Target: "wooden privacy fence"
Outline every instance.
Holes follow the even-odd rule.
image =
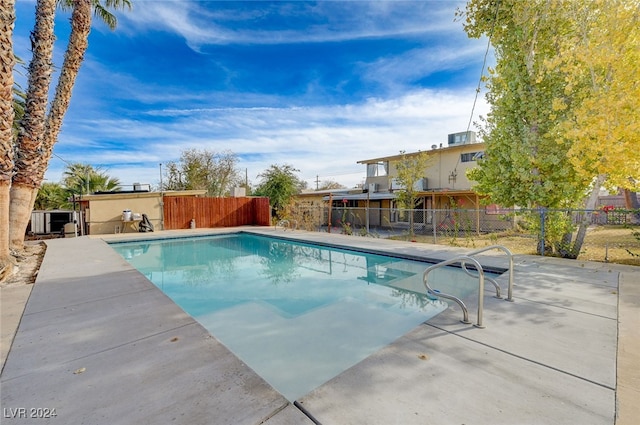
[[[191,220],[195,220],[195,227],[200,228],[232,227],[246,225],[270,226],[270,211],[269,198],[246,197],[238,198],[179,197],[164,197],[164,226],[165,230],[186,229],[190,228]]]

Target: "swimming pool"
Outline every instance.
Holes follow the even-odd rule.
[[[444,301],[427,298],[421,276],[428,263],[242,233],[192,238],[116,243],[110,245],[213,335],[292,402],[448,307]],[[464,298],[473,293],[477,286],[468,282],[470,278],[454,267],[435,270],[433,278],[448,293]]]

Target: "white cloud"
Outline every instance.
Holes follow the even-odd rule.
[[[466,68],[471,63],[475,63],[484,54],[486,47],[486,41],[472,43],[468,42],[456,48],[446,45],[438,45],[410,50],[400,55],[383,57],[369,64],[362,65],[364,76],[367,80],[378,82],[385,85],[398,84],[405,85],[412,82],[416,79],[422,79],[436,72],[451,72]],[[478,76],[481,69],[478,68]]]
[[[180,60],[170,51],[158,58],[132,52],[131,57],[122,56],[114,62],[110,44],[92,44],[82,68],[56,151],[66,161],[88,163],[103,167],[124,183],[159,183],[159,164],[177,160],[184,149],[192,148],[234,151],[241,159],[239,167],[248,170],[249,179],[255,183],[258,174],[273,164],[289,164],[300,170],[300,174],[312,187],[317,174],[322,181],[330,178],[350,186],[360,183],[365,171],[359,160],[427,149],[433,144],[446,143],[446,134],[466,130],[476,87],[430,90],[417,88],[413,83],[436,73],[455,72],[481,60],[485,42],[467,39],[458,23],[454,22],[452,2],[413,1],[333,2],[269,2],[251,10],[225,9],[225,2],[135,0],[132,12],[118,12],[119,25],[114,37],[127,39],[144,53],[147,32],[156,31],[180,35],[195,50],[216,44],[263,44],[357,40],[365,38],[388,37],[403,41],[398,54],[379,52],[379,60],[370,59],[373,55],[360,56],[357,49],[347,55],[358,65],[346,64],[337,84],[372,85],[356,91],[376,94],[364,100],[350,100],[341,90],[337,100],[330,98],[336,87],[323,87],[323,75],[304,74],[307,94],[289,97],[259,85],[243,87],[221,84],[209,89],[202,81],[193,88],[183,77],[172,79],[170,72],[155,75],[156,58],[169,70],[173,60]],[[261,73],[249,68],[227,69],[233,63],[211,54],[212,60],[198,63],[225,71],[231,77],[233,72],[244,73],[259,81]],[[47,173],[48,180],[58,181],[66,164],[54,156]],[[486,113],[488,108],[481,97],[475,116]],[[274,16],[283,18],[282,22],[270,21]],[[224,80],[224,71],[214,75]],[[478,83],[475,75],[469,86]]]
[[[454,22],[455,5],[463,6],[465,2],[409,1],[323,1],[314,3],[306,2],[246,2],[247,9],[225,9],[225,2],[171,1],[143,1],[137,0],[134,11],[117,13],[123,31],[130,33],[142,30],[165,30],[178,34],[184,38],[189,46],[198,52],[203,45],[240,43],[245,44],[267,44],[339,41],[381,37],[439,35],[460,31],[460,24]],[[273,24],[269,30],[259,28],[267,21]],[[304,16],[304,25],[300,27],[299,16]],[[316,18],[309,23],[309,17]]]
[[[241,158],[239,168],[248,170],[250,180],[256,182],[256,176],[272,164],[289,164],[300,170],[300,176],[311,184],[318,174],[321,180],[328,176],[349,186],[359,183],[365,171],[359,160],[397,154],[401,150],[409,152],[428,149],[432,144],[447,143],[447,134],[466,130],[475,93],[472,89],[461,92],[426,90],[417,91],[395,99],[370,99],[362,104],[310,107],[276,108],[219,108],[208,110],[173,111],[173,119],[163,122],[147,123],[142,126],[128,119],[90,120],[84,122],[78,135],[69,135],[58,144],[57,151],[69,162],[87,162],[104,167],[127,184],[135,182],[158,183],[158,163],[178,160],[181,151],[189,148],[210,149],[217,151],[230,150]],[[475,115],[486,114],[487,106],[480,98]],[[121,142],[124,146],[114,150],[110,140]],[[126,140],[146,140],[129,146]],[[93,140],[86,151],[84,140]]]

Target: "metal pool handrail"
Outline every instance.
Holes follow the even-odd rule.
[[[485,275],[485,280],[489,282],[494,286],[496,293],[495,298],[501,299],[502,298],[501,293],[501,289],[499,285],[493,278],[486,276]],[[474,277],[478,276],[472,273],[467,269],[466,264],[467,263],[463,262],[462,261],[461,266],[463,270],[468,276]]]
[[[507,295],[506,301],[513,301],[514,268],[513,255],[509,249],[504,246],[500,245],[492,245],[476,250],[472,251],[466,254],[466,255],[470,256],[487,251],[494,249],[498,249],[501,250],[507,254],[509,261],[509,275]],[[465,264],[462,262],[462,268],[466,270]],[[497,285],[496,283],[493,284]]]
[[[290,224],[289,220],[283,219],[285,220],[279,220],[274,227],[275,228],[280,227],[285,227],[285,222],[289,227],[290,225]]]
[[[479,283],[478,288],[478,306],[476,327],[483,328],[483,315],[484,293],[484,270],[477,260],[467,255],[462,255],[439,263],[429,267],[423,272],[423,283],[428,292],[436,296],[453,300],[460,306],[463,312],[463,318],[462,323],[469,324],[471,323],[468,317],[468,309],[462,300],[452,295],[437,292],[430,287],[428,283],[428,275],[432,270],[459,262],[463,264],[465,262],[469,262],[473,264],[478,272],[478,279]]]
[[[275,228],[277,228],[279,226],[284,228],[285,231],[287,227],[293,230],[297,229],[297,221],[295,220],[293,220],[294,226],[294,228],[291,227],[291,221],[287,219],[283,219],[283,220],[278,221],[274,227]],[[285,224],[287,225],[285,228]]]

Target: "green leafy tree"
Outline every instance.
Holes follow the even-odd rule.
[[[244,182],[237,168],[238,157],[230,151],[218,152],[207,150],[188,149],[182,152],[180,162],[168,162],[166,170],[166,183],[163,189],[170,190],[207,190],[207,195],[213,197],[228,196],[233,187],[242,186]]]
[[[640,189],[640,127],[640,86],[637,79],[640,74],[640,0],[591,0],[586,2],[564,2],[562,10],[574,26],[573,30],[557,40],[558,54],[544,63],[548,72],[560,72],[564,77],[566,82],[563,93],[554,100],[554,108],[559,111],[570,110],[565,119],[557,123],[558,138],[572,141],[568,156],[578,172],[588,179],[604,175],[606,185],[612,188]]]
[[[566,81],[563,93],[554,99],[554,109],[564,114],[565,118],[557,123],[556,129],[559,143],[571,143],[567,155],[577,173],[583,178],[591,181],[590,194],[586,197],[584,206],[588,210],[595,209],[600,188],[604,185],[611,189],[617,188],[640,190],[640,170],[640,88],[638,77],[640,73],[640,0],[592,0],[587,2],[563,2],[561,10],[573,24],[572,29],[557,40],[558,54],[544,63],[548,72],[561,73]],[[577,258],[585,238],[591,213],[587,213],[581,223],[568,256]]]
[[[346,188],[345,186],[335,181],[331,180],[326,180],[322,182],[321,182],[317,190],[325,190],[338,189],[342,189]]]
[[[274,164],[257,176],[261,179],[259,184],[253,192],[255,196],[260,196],[269,197],[272,210],[272,215],[275,216],[289,204],[293,195],[300,193],[306,187],[306,183],[297,177],[298,170],[289,165],[280,165]]]
[[[640,160],[637,154],[640,148],[638,111],[640,107],[640,88],[636,81],[640,71],[639,26],[640,1],[636,0],[592,0],[585,2],[553,0],[516,1],[471,0],[461,15],[465,16],[465,29],[470,37],[489,36],[496,52],[497,63],[487,79],[488,99],[493,109],[484,122],[481,134],[487,146],[485,159],[468,176],[478,182],[477,191],[489,195],[491,201],[507,206],[561,208],[581,206],[593,210],[601,185],[616,186],[638,190]],[[586,213],[573,242],[571,233],[565,233],[560,246],[561,255],[576,259],[583,243],[590,216]],[[548,214],[548,218],[569,222],[557,214]],[[557,223],[548,223],[555,228]]]
[[[401,155],[399,161],[393,164],[396,170],[396,180],[402,188],[396,191],[396,202],[399,207],[403,209],[412,210],[417,207],[422,198],[417,195],[422,191],[422,187],[418,187],[418,183],[425,175],[426,170],[434,158],[426,151],[407,155],[404,151],[399,151]],[[409,236],[414,237],[414,216],[412,211],[409,211]]]
[[[536,0],[529,2],[510,0],[498,2],[491,0],[473,0],[467,4],[465,28],[470,37],[489,36],[494,47],[497,63],[486,78],[488,91],[487,97],[491,110],[480,129],[480,135],[486,145],[485,158],[468,175],[478,183],[474,190],[490,196],[490,201],[506,206],[561,208],[576,204],[583,194],[587,180],[579,178],[567,157],[570,143],[558,143],[554,124],[561,118],[553,107],[554,99],[563,94],[565,83],[562,73],[547,72],[544,62],[558,53],[551,34],[566,29],[567,23],[546,7],[546,2]]]

